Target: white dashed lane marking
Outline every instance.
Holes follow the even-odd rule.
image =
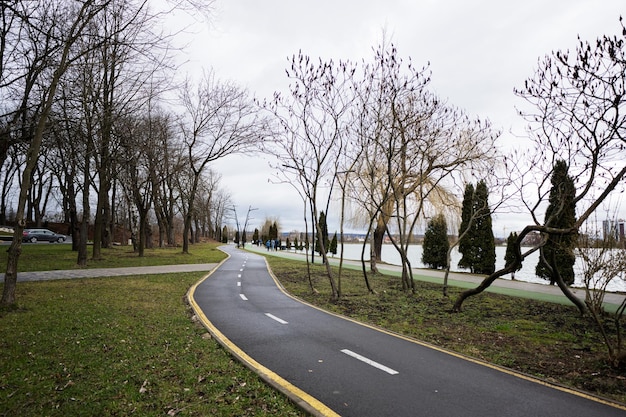
[[[288,322],[277,317],[269,313],[265,313],[266,316],[280,323],[281,324],[288,324]]]
[[[387,373],[391,375],[395,375],[399,373],[399,372],[392,369],[372,360],[358,354],[352,351],[344,348],[341,352],[370,365]]]
[[[249,299],[243,294],[239,294],[242,300],[246,301]]]

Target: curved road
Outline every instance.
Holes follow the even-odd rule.
[[[324,312],[293,299],[280,290],[269,273],[263,257],[228,246],[222,248],[231,256],[206,279],[191,290],[189,298],[196,311],[217,339],[272,384],[286,392],[306,409],[316,415],[371,416],[457,416],[472,417],[535,416],[601,417],[626,416],[626,408],[616,406],[564,389],[558,389],[541,382],[445,352],[417,342],[383,332]]]

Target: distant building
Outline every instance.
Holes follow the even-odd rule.
[[[605,220],[602,222],[603,238],[606,240],[613,239],[616,241],[623,242],[625,238],[626,230],[626,222],[623,220],[614,221],[616,220]]]

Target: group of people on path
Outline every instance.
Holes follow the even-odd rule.
[[[272,239],[266,241],[265,245],[268,251],[273,250],[277,250],[281,248],[281,244],[280,240],[276,240]]]

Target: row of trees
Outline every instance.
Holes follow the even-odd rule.
[[[610,36],[605,35],[592,42],[580,39],[575,51],[556,51],[539,60],[536,73],[516,93],[530,105],[519,113],[529,121],[529,134],[535,145],[534,149],[515,155],[506,162],[516,179],[516,193],[534,221],[510,239],[511,250],[505,268],[488,275],[478,287],[463,292],[455,302],[454,310],[460,310],[464,300],[485,290],[496,278],[517,271],[530,253],[540,250],[540,263],[537,267],[537,273],[555,283],[583,314],[587,312],[594,318],[605,339],[611,364],[620,367],[626,359],[623,344],[623,315],[626,310],[626,298],[616,310],[611,320],[605,320],[605,312],[601,301],[607,284],[622,274],[617,268],[624,266],[619,253],[585,247],[575,251],[583,259],[586,296],[584,302],[573,295],[566,284],[573,278],[572,266],[577,237],[588,221],[593,220],[597,210],[610,200],[613,195],[623,192],[626,169],[624,150],[626,139],[626,44],[626,29],[620,16],[621,34]],[[541,233],[541,241],[522,253],[521,243],[529,233]]]
[[[424,240],[422,262],[434,269],[445,268],[450,270],[450,250],[457,245],[462,257],[458,263],[459,267],[469,269],[471,273],[490,275],[495,271],[496,255],[491,213],[488,198],[489,194],[485,181],[480,181],[475,188],[471,183],[466,185],[461,212],[461,223],[458,233],[459,239],[451,246],[449,242],[447,222],[444,215],[440,214],[429,221]],[[575,187],[572,179],[567,173],[569,168],[564,160],[557,160],[552,173],[549,202],[545,215],[546,225],[557,228],[571,227],[576,222],[574,195]],[[576,258],[574,252],[577,242],[577,235],[573,233],[562,236],[549,236],[541,249],[542,254],[536,266],[536,275],[550,281],[551,286],[556,283],[555,274],[551,269],[549,260],[555,258],[556,272],[562,277],[565,284],[570,285],[574,283],[574,266]],[[507,249],[506,264],[514,261],[513,251],[515,242],[518,238],[517,232],[512,232],[507,240]],[[559,215],[555,216],[556,211]]]
[[[87,240],[93,241],[91,257],[101,258],[101,249],[110,245],[116,223],[135,231],[138,252],[141,257],[154,222],[158,226],[159,245],[175,244],[175,230],[183,219],[183,252],[202,234],[219,239],[230,204],[228,194],[219,188],[219,175],[211,171],[211,162],[235,152],[255,149],[267,134],[267,125],[248,93],[235,85],[218,81],[210,71],[200,79],[175,83],[174,34],[165,34],[161,27],[162,17],[175,10],[209,11],[213,0],[165,2],[166,10],[155,11],[143,0],[56,0],[52,1],[17,0],[0,4],[0,159],[0,220],[5,223],[10,212],[15,218],[14,238],[10,247],[1,304],[14,304],[17,265],[21,251],[21,232],[27,224],[41,224],[50,204],[62,206],[62,221],[69,224],[78,265],[84,265],[88,259]]]
[[[495,250],[495,242],[492,225],[491,211],[488,200],[488,190],[485,181],[479,181],[476,188],[470,183],[466,184],[461,213],[461,221],[457,241],[452,247],[448,241],[448,228],[446,219],[443,214],[439,214],[429,221],[424,238],[423,262],[433,268],[450,268],[450,250],[457,245],[462,256],[459,262],[458,267],[469,269],[472,273],[481,274],[489,274],[494,272],[496,259]]]
[[[494,143],[498,135],[489,122],[467,116],[464,112],[448,104],[429,90],[430,74],[428,67],[418,68],[403,62],[394,46],[382,44],[375,52],[372,62],[359,65],[349,62],[320,61],[316,63],[301,53],[292,57],[287,73],[291,81],[290,93],[286,95],[277,93],[272,101],[267,101],[261,104],[280,123],[275,139],[265,150],[277,156],[279,179],[293,185],[303,199],[305,225],[312,224],[317,247],[325,264],[334,299],[340,298],[336,280],[333,276],[326,258],[328,243],[320,220],[320,212],[327,212],[332,198],[339,194],[343,209],[348,203],[354,212],[361,213],[358,221],[374,237],[370,268],[375,271],[384,234],[388,235],[400,254],[403,265],[402,283],[406,289],[414,291],[410,261],[406,255],[413,235],[421,220],[438,210],[455,205],[454,186],[474,172],[485,172],[498,163]],[[343,241],[344,212],[342,208],[339,241]],[[370,291],[365,265],[363,261],[364,278]]]
[[[487,120],[469,116],[430,91],[430,69],[402,59],[393,45],[383,41],[370,59],[361,62],[313,60],[301,52],[292,57],[287,73],[291,85],[287,93],[256,103],[237,85],[220,82],[209,71],[200,79],[174,84],[171,38],[163,35],[158,26],[159,16],[142,0],[18,0],[0,3],[0,107],[0,163],[1,169],[0,218],[15,200],[15,235],[9,250],[2,304],[13,304],[22,231],[31,215],[39,221],[51,196],[57,197],[72,231],[79,265],[87,260],[88,225],[93,221],[93,257],[99,259],[101,248],[110,244],[115,219],[125,218],[138,229],[140,255],[150,220],[156,218],[161,242],[172,243],[175,218],[183,218],[183,250],[188,252],[193,230],[220,234],[229,199],[219,188],[219,176],[210,170],[213,161],[235,152],[255,150],[259,147],[276,157],[278,180],[292,184],[302,198],[306,237],[310,225],[332,289],[332,299],[341,297],[340,274],[335,277],[326,258],[329,244],[319,214],[328,213],[331,200],[341,201],[340,245],[347,211],[360,214],[349,220],[365,228],[372,243],[369,269],[375,271],[384,234],[390,238],[402,261],[402,287],[415,292],[408,249],[417,228],[436,215],[453,220],[461,209],[460,245],[467,268],[489,274],[479,286],[461,293],[453,308],[458,311],[466,298],[484,291],[496,278],[517,270],[528,254],[541,250],[542,274],[555,282],[583,312],[586,307],[567,289],[568,272],[558,268],[572,254],[570,245],[581,227],[612,194],[623,190],[626,167],[624,163],[626,75],[625,28],[620,36],[605,36],[592,43],[581,40],[574,53],[557,51],[539,61],[536,73],[514,92],[529,104],[519,113],[527,119],[534,148],[508,157],[497,152],[498,132]],[[511,259],[504,268],[495,272],[490,265],[491,248],[476,250],[475,234],[488,230],[489,216],[478,213],[500,210],[514,196],[533,219],[512,241]],[[543,239],[524,253],[520,244],[528,234],[539,232]],[[554,167],[566,172],[556,188],[551,183]],[[465,217],[458,196],[463,194],[471,217]],[[362,261],[365,284],[370,291],[366,263]],[[495,201],[487,204],[487,184]],[[478,183],[473,191],[466,184]]]
[[[556,266],[572,256],[571,244],[578,228],[620,183],[623,175],[615,158],[622,146],[623,39],[603,37],[594,46],[581,41],[575,55],[557,52],[541,61],[535,77],[528,80],[516,93],[530,103],[530,110],[519,113],[530,121],[529,135],[536,145],[534,152],[508,156],[496,153],[495,143],[498,133],[485,120],[473,119],[439,98],[429,90],[430,74],[428,67],[417,68],[401,59],[393,45],[384,44],[374,51],[374,60],[358,65],[348,61],[315,61],[301,53],[292,57],[287,73],[291,81],[289,94],[276,93],[273,100],[260,103],[280,123],[275,139],[266,149],[278,157],[279,180],[291,183],[301,195],[304,205],[304,218],[313,225],[317,248],[328,244],[318,213],[327,212],[332,196],[341,201],[341,228],[343,228],[346,202],[372,236],[370,270],[375,271],[383,235],[387,235],[400,254],[403,265],[402,282],[406,289],[414,290],[407,250],[417,225],[441,213],[449,219],[461,208],[460,251],[464,255],[460,265],[489,276],[481,286],[460,296],[455,308],[459,310],[464,299],[483,290],[496,278],[513,271],[495,271],[491,212],[503,208],[512,197],[527,210],[534,222],[518,234],[515,244],[520,254],[508,267],[516,270],[527,255],[538,250],[542,253],[538,274],[565,288],[572,276]],[[528,234],[539,232],[544,238],[527,253],[521,254],[521,243]],[[551,175],[554,170],[572,178],[570,182],[551,187]],[[463,207],[458,203],[459,185],[472,184],[467,180],[477,177],[477,188],[467,185]],[[497,197],[491,209],[487,202],[487,183]],[[340,298],[330,268],[328,273],[334,299]],[[584,201],[586,205],[581,216],[575,218],[575,205]],[[562,204],[565,195],[571,195],[570,203]],[[366,267],[364,262],[363,269],[367,287]]]
[[[626,95],[626,30],[622,24],[622,34],[602,37],[591,43],[580,39],[575,52],[556,51],[538,61],[536,73],[514,92],[526,102],[518,113],[529,122],[528,134],[532,146],[506,155],[496,152],[497,133],[487,121],[469,117],[429,91],[430,72],[427,67],[418,68],[402,60],[393,46],[384,43],[376,50],[372,61],[358,65],[348,61],[315,61],[302,53],[292,56],[287,73],[291,81],[289,94],[278,94],[261,105],[280,123],[276,137],[267,150],[278,157],[279,179],[293,185],[302,196],[305,220],[311,220],[319,248],[325,245],[318,213],[327,212],[332,197],[341,202],[341,231],[347,205],[357,212],[371,240],[370,270],[375,271],[383,235],[387,235],[403,260],[402,284],[406,290],[415,291],[407,249],[417,225],[438,217],[430,226],[442,228],[442,219],[454,219],[462,211],[459,243],[464,266],[487,275],[481,284],[460,294],[452,307],[458,312],[467,298],[482,292],[500,277],[517,271],[530,253],[541,252],[537,273],[557,285],[582,313],[588,307],[569,291],[573,245],[579,230],[612,195],[623,191],[626,168],[623,151],[626,139],[625,99]],[[509,206],[516,213],[524,212],[533,220],[515,235],[511,235],[509,255],[504,269],[494,270],[490,215]],[[531,248],[522,250],[521,242],[531,233],[542,236]],[[329,267],[327,273],[335,301],[342,295]],[[477,189],[465,188],[467,205],[461,206],[457,197],[465,186],[477,180]],[[363,261],[364,283],[371,292],[366,267]],[[487,184],[495,199],[487,205]],[[320,252],[326,265],[325,251]],[[463,213],[472,212],[469,219]]]

